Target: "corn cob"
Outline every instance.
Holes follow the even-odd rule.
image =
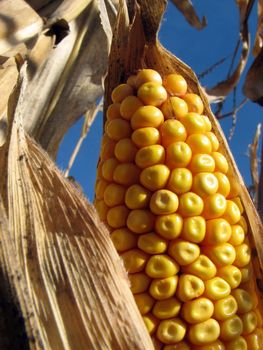
[[[112,103],[107,110],[95,191],[95,205],[100,217],[110,229],[112,240],[126,267],[136,303],[157,349],[172,350],[259,350],[263,341],[262,320],[253,275],[247,225],[237,187],[229,171],[228,163],[221,151],[219,142],[213,131],[208,117],[203,115],[203,103],[199,96],[188,91],[187,81],[179,74],[170,74],[162,78],[158,72],[151,69],[143,69],[112,91]]]

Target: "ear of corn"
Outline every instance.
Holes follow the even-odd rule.
[[[153,339],[156,349],[173,350],[261,350],[263,342],[261,308],[254,279],[247,225],[237,187],[229,171],[228,161],[221,152],[220,145],[208,118],[202,114],[204,109],[201,97],[190,92],[184,78],[178,74],[170,74],[162,78],[159,73],[151,69],[143,69],[135,76],[130,77],[127,82],[116,87],[112,92],[112,103],[108,108],[95,192],[95,205],[101,218],[110,229],[112,240],[123,260],[129,275],[132,291],[147,328]]]

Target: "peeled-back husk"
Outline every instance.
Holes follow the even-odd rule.
[[[200,85],[196,76],[192,69],[162,46],[159,41],[157,36],[160,23],[167,4],[167,0],[155,0],[150,2],[146,0],[128,1],[128,5],[121,1],[116,27],[114,32],[112,46],[110,56],[109,69],[105,91],[105,111],[110,102],[110,98],[112,89],[121,83],[125,82],[128,77],[143,68],[151,68],[156,70],[163,76],[170,73],[177,73],[182,75],[187,81],[189,91],[200,95],[203,101],[204,107],[204,114],[208,116],[212,124],[213,131],[219,140],[220,144],[220,151],[224,154],[228,161],[230,168],[230,175],[234,177],[234,181],[239,185],[240,198],[244,207],[245,217],[249,226],[248,235],[250,245],[252,252],[252,262],[254,270],[254,279],[258,288],[258,295],[261,311],[262,309],[263,287],[262,273],[263,257],[263,227],[256,209],[251,199],[234,159],[219,123],[211,110],[206,94]]]

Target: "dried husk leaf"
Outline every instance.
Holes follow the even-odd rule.
[[[245,1],[241,0],[236,1],[239,8],[240,25],[239,40],[236,48],[234,54],[234,58],[235,56],[240,42],[242,46],[241,53],[237,66],[231,75],[227,77],[227,79],[216,84],[214,87],[206,89],[206,93],[211,97],[209,99],[211,103],[219,100],[223,100],[237,85],[243,72],[246,65],[249,53],[250,41],[249,36],[248,23],[248,19],[254,0]]]
[[[113,88],[119,84],[125,82],[128,76],[135,73],[136,70],[148,67],[156,70],[162,75],[176,72],[184,76],[188,84],[189,90],[200,95],[203,101],[205,107],[204,114],[208,116],[212,124],[213,130],[220,142],[220,151],[224,154],[228,161],[230,168],[230,175],[234,177],[240,188],[240,195],[244,208],[249,227],[249,232],[248,236],[253,254],[252,261],[254,268],[255,280],[259,286],[262,284],[263,248],[263,227],[256,209],[250,197],[241,175],[240,174],[223,132],[218,121],[213,114],[209,105],[207,96],[200,85],[194,72],[184,63],[165,49],[162,46],[157,39],[157,30],[156,25],[157,17],[160,22],[167,1],[163,0],[157,0],[150,3],[146,0],[141,0],[129,3],[129,15],[126,6],[122,2],[117,22],[117,26],[113,38],[112,51],[111,49],[109,70],[105,94],[105,110],[110,101],[110,95]],[[258,295],[261,303],[263,296],[263,289],[261,288]],[[132,18],[131,13],[135,8],[135,16]],[[139,36],[142,40],[137,40]]]
[[[27,84],[24,66],[21,73],[23,80],[17,87],[10,101],[9,113],[15,113],[8,150],[8,156],[5,160],[8,169],[7,188],[5,187],[6,178],[1,178],[1,190],[0,213],[8,213],[8,223],[1,222],[0,231],[3,253],[0,248],[0,257],[3,270],[7,272],[7,280],[2,282],[13,287],[19,304],[27,335],[27,344],[21,343],[17,345],[19,349],[83,349],[100,350],[105,349],[130,349],[151,350],[152,345],[129,288],[127,276],[123,266],[111,241],[107,230],[98,218],[94,209],[71,183],[67,181],[48,156],[24,131],[22,124],[22,108]],[[15,305],[14,295],[9,296]]]
[[[263,47],[255,59],[248,71],[243,87],[243,93],[252,101],[257,103],[262,106],[263,104],[263,82],[262,78],[263,70]]]
[[[177,8],[182,13],[189,24],[195,28],[199,30],[204,28],[207,24],[206,18],[204,17],[202,17],[202,21],[201,22],[197,15],[193,5],[191,1],[189,0],[172,0],[172,2]]]
[[[254,44],[253,51],[253,55],[256,57],[259,53],[261,50],[263,46],[263,0],[258,0],[257,9],[258,19],[257,30]]]
[[[25,1],[21,0],[2,0],[0,3],[0,55],[3,55],[7,51],[15,46],[32,38],[41,32],[43,25],[43,21],[39,16]]]
[[[258,201],[259,181],[259,167],[258,154],[258,150],[261,134],[261,129],[262,125],[259,123],[257,126],[253,141],[249,146],[250,169],[250,170],[253,186],[253,195],[252,197],[256,207],[258,206]]]

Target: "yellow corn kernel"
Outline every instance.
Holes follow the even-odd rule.
[[[122,260],[123,258],[124,265],[126,269],[130,274],[135,273],[143,271],[145,266],[147,262],[148,256],[147,254],[138,249],[131,249],[121,254]]]
[[[211,318],[213,314],[214,310],[214,305],[209,299],[201,297],[194,300],[190,301],[189,301],[183,304],[181,314],[185,321],[189,323],[193,324],[205,321]]]
[[[176,262],[181,266],[189,265],[190,264],[198,258],[200,254],[200,249],[198,245],[197,244],[186,241],[180,240],[174,240],[170,242],[168,252],[171,257],[173,257]]]
[[[107,120],[111,120],[119,118],[121,118],[120,109],[120,103],[114,103],[110,105],[109,106],[107,109],[106,114]]]
[[[179,314],[181,307],[181,303],[175,298],[168,298],[170,299],[161,300],[157,301],[154,306],[152,312],[157,318],[162,319],[168,319],[174,317],[175,317]]]
[[[154,333],[158,325],[159,321],[155,316],[150,313],[146,315],[145,315],[142,317],[148,331],[148,332],[150,335]]]
[[[172,143],[180,141],[183,142],[185,141],[187,136],[186,131],[184,126],[180,121],[173,119],[169,119],[165,121],[164,122],[161,126],[162,143],[164,147],[168,147]]]
[[[203,116],[200,115],[192,112],[185,115],[184,117],[180,118],[181,123],[184,125],[187,133],[187,135],[194,134],[204,134],[206,131],[206,124],[204,120]]]
[[[175,213],[174,214],[158,216],[156,218],[155,225],[155,229],[158,234],[165,238],[170,240],[173,239],[177,238],[180,234],[182,230],[183,226],[183,220],[182,218],[179,214]]]
[[[243,324],[241,319],[236,315],[233,316],[229,318],[224,321],[220,322],[220,339],[224,341],[229,341],[234,339],[240,336],[243,330]]]
[[[112,240],[115,247],[118,252],[122,252],[136,247],[137,245],[137,237],[131,231],[124,227],[113,231],[111,234],[111,240]]]
[[[136,88],[138,88],[143,84],[149,82],[153,82],[157,83],[162,84],[162,79],[159,73],[156,71],[152,69],[141,69],[136,76],[135,80],[135,84]]]
[[[197,174],[193,177],[193,182],[192,191],[199,195],[199,196],[203,198],[216,193],[218,189],[218,181],[215,175],[211,173],[202,172]]]
[[[158,327],[157,332],[157,337],[162,343],[167,344],[173,344],[181,341],[185,337],[186,331],[186,324],[179,318],[172,318],[170,319],[161,321]]]
[[[160,142],[160,134],[158,129],[151,127],[143,127],[145,128],[140,128],[134,131],[131,136],[132,140],[136,146],[140,148],[156,144],[156,143]]]
[[[240,316],[241,319],[243,324],[243,330],[242,335],[247,335],[251,333],[256,329],[258,321],[257,319],[257,315],[254,311],[250,311]]]
[[[165,150],[163,146],[159,145],[150,145],[152,146],[147,146],[139,149],[137,153],[136,152],[135,162],[137,166],[143,169],[150,166],[157,164],[163,164],[165,159]]]
[[[236,301],[238,306],[238,314],[243,314],[248,312],[252,310],[253,306],[253,300],[251,296],[248,292],[243,289],[239,288],[233,290],[231,294],[232,294]]]
[[[230,183],[227,176],[224,174],[220,172],[216,172],[213,174],[217,177],[218,183],[218,188],[217,192],[221,194],[225,197],[229,197],[228,196],[230,192]]]
[[[189,169],[193,172],[191,173],[208,172],[213,172],[215,169],[215,162],[212,156],[207,154],[194,154],[189,165]]]
[[[172,170],[167,184],[167,188],[177,194],[182,194],[186,192],[191,191],[190,190],[192,186],[192,173],[186,168],[177,168]]]
[[[214,133],[210,131],[211,129],[210,130],[205,133],[205,134],[209,139],[211,143],[212,147],[212,151],[217,151],[219,147],[219,143],[218,139]],[[209,119],[207,117],[203,117],[206,118],[208,119],[205,119],[205,120]],[[209,120],[209,122],[211,126],[211,122]]]
[[[229,295],[219,300],[215,301],[214,306],[214,312],[213,316],[216,320],[223,321],[235,315],[237,311],[238,305],[237,307],[237,303],[235,299],[232,295]]]
[[[217,270],[216,267],[212,261],[206,256],[202,254],[200,254],[200,256],[192,263],[182,268],[183,272],[193,274],[205,281],[206,280],[213,278],[216,274]]]
[[[131,163],[120,163],[115,169],[113,175],[113,180],[117,183],[122,185],[129,186],[139,182],[140,170],[135,164]]]
[[[187,103],[189,112],[193,112],[195,113],[202,114],[204,109],[203,103],[199,95],[192,93],[187,93],[183,98],[186,102]]]
[[[240,184],[236,180],[235,175],[234,177],[231,173],[227,175],[230,183],[230,192],[228,196],[228,199],[231,199],[239,196],[240,192]]]
[[[97,166],[97,171],[96,173],[97,179],[102,178],[102,169],[103,163],[100,159]]]
[[[182,238],[189,241],[194,243],[198,243],[202,242],[205,236],[206,232],[206,223],[205,219],[201,216],[192,216],[194,217],[189,217],[184,219],[182,232],[181,234],[181,238]]]
[[[182,76],[178,74],[170,74],[164,77],[164,79],[163,84],[168,92],[169,92],[169,94],[176,96],[183,96],[186,94],[187,90],[187,83],[183,76]]]
[[[125,138],[129,138],[131,134],[132,130],[131,129],[130,124],[128,121],[118,118],[117,118],[110,121],[109,122],[106,127],[106,132],[110,139],[115,140],[113,141],[118,141],[121,139]]]
[[[218,300],[223,298],[229,295],[231,291],[230,285],[224,280],[222,278],[218,277],[217,277],[212,278],[212,279],[205,281],[205,289],[204,296],[205,296],[211,300]]]
[[[130,286],[132,293],[135,294],[141,293],[145,292],[148,288],[150,284],[151,280],[145,273],[141,272],[137,273],[131,274],[129,276]]]
[[[215,219],[209,220],[206,223],[206,234],[203,243],[207,245],[215,245],[225,243],[230,239],[231,235],[231,226],[225,219],[219,218]]]
[[[232,225],[237,224],[235,223],[239,222],[241,215],[240,211],[236,203],[231,200],[227,200],[226,203],[226,209],[224,215],[223,213],[223,218],[224,218]]]
[[[218,276],[222,278],[230,285],[231,289],[237,288],[241,282],[242,276],[242,275],[239,269],[236,267],[232,265],[228,265],[221,268],[217,270],[217,276]]]
[[[188,107],[185,101],[182,99],[178,97],[170,97],[162,104],[161,109],[166,119],[175,118],[179,118],[179,119],[185,116],[188,112]]]
[[[165,89],[160,83],[152,82],[146,82],[140,86],[137,92],[137,95],[142,102],[147,105],[151,105],[157,107],[162,105],[163,103],[167,98],[167,93]]]
[[[217,321],[211,318],[207,320],[193,325],[189,325],[188,337],[189,341],[193,344],[198,345],[203,345],[211,343],[217,340],[219,336],[220,332],[220,327]]]
[[[109,208],[105,203],[103,200],[99,200],[95,203],[95,207],[98,213],[99,217],[102,221],[106,221],[107,217],[107,215]]]
[[[133,295],[138,308],[141,314],[144,315],[148,313],[152,308],[154,304],[154,299],[147,293],[143,293],[139,294]]]
[[[171,144],[167,147],[166,162],[166,163],[171,169],[178,168],[183,168],[187,166],[191,160],[192,154],[191,148],[189,147],[187,143],[180,141]]]
[[[191,349],[190,345],[186,342],[185,341],[181,341],[177,343],[172,345],[167,345],[162,349],[165,350],[191,350]]]
[[[111,94],[111,98],[114,103],[123,101],[125,97],[130,96],[128,95],[133,95],[133,89],[130,85],[126,84],[121,84],[114,88]]]
[[[208,196],[204,202],[204,206],[203,215],[206,219],[214,219],[219,217],[223,215],[226,209],[226,200],[224,196],[218,193],[211,195]]]
[[[252,348],[247,346],[247,342],[246,341],[243,337],[240,336],[226,343],[226,350],[255,350]]]
[[[131,125],[134,130],[141,128],[150,127],[157,128],[163,123],[164,119],[164,117],[160,109],[152,105],[147,105],[149,106],[143,106],[138,108],[136,112],[133,115],[131,119]]]
[[[192,347],[191,350],[225,350],[225,346],[220,340],[216,340],[215,342],[210,343],[206,345],[196,346]]]
[[[177,288],[178,282],[178,277],[177,275],[169,277],[160,279],[156,279],[152,280],[149,290],[149,291],[153,298],[157,300],[162,300],[170,298],[175,294]]]
[[[130,138],[128,139],[122,139],[118,141],[115,147],[114,152],[115,157],[121,162],[133,162],[135,158],[137,152],[137,148],[134,144]]]
[[[154,192],[151,198],[150,203],[150,208],[153,213],[157,215],[165,215],[174,213],[177,209],[179,203],[177,195],[171,191],[166,189],[162,189],[155,192]]]
[[[107,217],[107,222],[109,226],[115,229],[122,227],[126,225],[126,221],[129,214],[129,209],[124,205],[118,205],[120,206],[113,207],[108,210]]]
[[[233,198],[231,200],[238,206],[241,216],[244,212],[244,208],[240,198],[238,197]]]
[[[251,279],[252,275],[252,269],[251,264],[249,264],[247,265],[242,268],[240,268],[241,274],[242,276],[241,283],[245,283],[249,281]]]
[[[236,258],[232,265],[234,265],[238,267],[244,267],[249,264],[249,263],[251,259],[251,254],[249,246],[245,243],[242,244],[237,246],[235,246],[236,256]]]
[[[136,210],[131,210],[128,216],[127,221],[127,227],[133,232],[138,234],[151,232],[153,230],[154,226],[154,216],[150,211],[141,209],[134,209]]]
[[[263,338],[263,334],[262,329],[258,329],[258,327],[253,333],[246,336],[245,335],[245,339],[247,343],[247,349],[250,350],[261,350],[262,348]]]
[[[163,278],[170,277],[176,274],[179,270],[179,265],[171,258],[168,255],[162,254],[158,255],[154,255],[150,257],[146,265],[145,271],[148,276],[154,278]]]
[[[181,301],[186,302],[190,300],[194,299],[202,295],[204,291],[205,287],[204,288],[204,283],[201,279],[196,276],[189,274],[182,274],[179,278],[178,287],[176,293],[177,296]]]
[[[211,132],[212,128],[212,125],[210,120],[209,117],[208,117],[204,115],[202,115],[204,119],[206,127],[206,132]]]
[[[241,216],[239,221],[238,224],[241,225],[243,229],[245,234],[247,234],[248,230],[248,226],[246,220],[243,216]]]
[[[245,238],[245,234],[243,229],[241,225],[237,225],[237,224],[235,225],[231,225],[231,236],[229,240],[229,243],[235,246],[239,245],[243,243]]]
[[[235,249],[231,244],[227,243],[223,243],[221,244],[209,247],[204,247],[202,251],[205,254],[211,259],[216,266],[221,267],[228,265],[230,265],[234,263],[236,256]]]
[[[218,152],[212,152],[211,154],[215,162],[215,171],[218,172],[225,173],[225,175],[228,171],[228,163],[226,159],[223,154],[222,154]]]
[[[167,248],[167,242],[165,239],[158,235],[154,233],[146,233],[148,234],[141,235],[139,236],[138,243],[138,247],[145,252],[149,254],[159,254],[165,252]]]
[[[184,217],[197,216],[201,214],[203,210],[204,206],[204,202],[203,202],[202,198],[193,192],[189,192],[182,194],[179,198],[179,204],[178,213],[182,215]]]
[[[106,188],[104,192],[104,200],[106,205],[110,207],[116,206],[124,203],[125,193],[126,189],[122,186],[114,183],[110,183]]]
[[[170,172],[169,168],[165,165],[161,164],[157,164],[149,167],[142,170],[140,177],[140,181],[143,186],[152,191],[158,190],[159,189],[164,188],[168,180],[170,173]]]
[[[209,139],[206,135],[202,134],[191,134],[186,140],[185,142],[189,145],[192,151],[192,154],[203,153],[211,153],[212,151],[212,147],[211,143]]]
[[[143,104],[138,97],[134,96],[128,96],[121,102],[120,107],[120,113],[123,118],[127,120],[130,120],[132,116],[136,111],[138,108],[143,106]]]
[[[114,151],[116,144],[117,143],[109,138],[101,148],[100,159],[103,161],[105,161],[110,158],[114,157]]]
[[[147,207],[150,201],[151,195],[150,191],[149,191],[143,187],[137,184],[130,186],[127,190],[125,194],[125,203],[128,208],[133,209],[142,209]]]
[[[116,168],[119,164],[118,160],[115,158],[109,158],[103,163],[102,168],[102,174],[104,179],[110,182],[111,181],[113,181],[113,175]]]
[[[103,179],[99,179],[101,180],[98,180],[95,187],[95,191],[96,199],[102,199],[104,198],[104,194],[106,189],[109,184],[109,182]]]

